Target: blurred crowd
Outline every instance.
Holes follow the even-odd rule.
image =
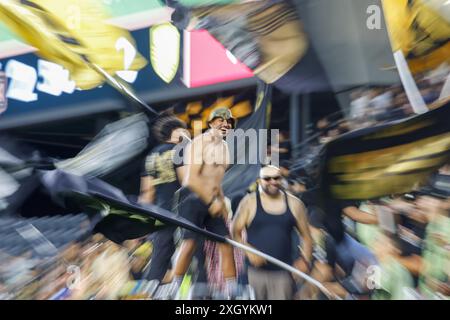
[[[289,131],[281,131],[279,144],[271,146],[271,151],[280,154],[280,187],[302,200],[306,208],[309,232],[312,238],[313,258],[307,265],[299,257],[298,249],[304,241],[304,233],[292,232],[292,259],[296,268],[311,275],[336,296],[345,299],[449,299],[450,293],[450,164],[444,167],[431,177],[427,186],[419,188],[408,194],[395,195],[372,201],[330,203],[328,207],[318,207],[313,176],[308,168],[307,154],[293,160],[293,147],[289,141]],[[43,237],[56,249],[55,253],[37,254],[29,250],[18,250],[13,246],[0,247],[0,299],[38,299],[61,300],[92,299],[162,299],[175,298],[167,294],[172,280],[170,266],[161,282],[152,280],[147,273],[152,262],[153,240],[151,236],[127,241],[120,246],[97,234],[90,234],[86,224],[86,234],[77,233],[75,238],[55,237]],[[347,117],[326,118],[317,122],[317,133],[304,150],[312,150],[349,131],[411,116],[413,111],[404,92],[397,86],[387,88],[377,87],[353,91],[351,106]],[[177,299],[204,298],[201,293],[208,291],[208,298],[224,299],[220,293],[225,281],[219,267],[221,262],[215,244],[205,240],[200,249],[204,253],[194,258],[177,294]],[[255,293],[249,282],[244,252],[234,248],[234,254],[240,290],[235,299],[255,299]],[[275,183],[279,176],[265,176],[265,182],[260,179],[250,186],[246,193],[227,201],[228,227],[233,223],[245,196],[255,192],[261,184]],[[293,277],[294,292],[293,299],[328,299],[321,290],[298,277]],[[426,102],[430,104],[438,99],[442,83],[425,77],[417,83]],[[175,236],[177,249],[172,260],[178,255],[181,240],[176,231]],[[34,221],[24,219],[26,224],[40,226]],[[0,217],[0,227],[10,223]],[[271,235],[266,234],[263,241],[272,242]],[[9,235],[9,241],[17,236]]]
[[[341,241],[323,219],[324,213],[320,212],[311,196],[314,192],[300,178],[290,184],[289,190],[303,200],[308,209],[310,226],[315,243],[314,256],[317,262],[312,276],[324,282],[328,288],[343,298],[370,299],[415,300],[426,299],[449,299],[450,292],[450,166],[446,165],[430,179],[429,185],[407,194],[395,195],[377,200],[345,203],[337,206],[342,215],[345,232],[345,238]],[[344,245],[355,260],[349,269],[339,257],[342,243],[354,241],[363,246],[359,248],[353,244]],[[300,294],[303,299],[318,298],[320,294],[317,290],[305,289]],[[357,214],[370,214],[363,219]]]
[[[314,137],[317,137],[317,143],[322,144],[347,132],[354,130],[373,126],[384,123],[403,119],[414,115],[415,113],[401,84],[389,86],[374,86],[355,89],[350,94],[350,104],[349,108],[340,113],[332,114],[319,120],[316,125]],[[425,104],[429,106],[438,101],[445,82],[450,73],[446,67],[433,73],[419,74],[415,76],[416,84]]]
[[[366,201],[358,203],[347,203],[339,208],[342,212],[345,237],[340,243],[333,231],[327,225],[312,198],[308,183],[300,177],[284,183],[289,191],[303,200],[307,209],[314,250],[310,274],[323,283],[327,289],[343,299],[449,299],[450,292],[450,165],[446,165],[430,181],[429,186],[407,194],[388,197],[374,201]],[[149,280],[146,273],[151,262],[153,248],[151,237],[127,241],[122,245],[118,245],[97,234],[82,237],[60,247],[57,254],[49,257],[42,257],[28,252],[15,256],[0,251],[0,299],[46,299],[50,300],[93,299],[166,299],[164,288]],[[218,254],[212,242],[207,241],[204,245],[207,273],[204,281],[217,288],[217,298],[223,298],[219,292],[220,284],[224,281],[220,274]],[[177,296],[178,300],[192,298],[192,289],[201,277],[199,263],[194,259]],[[327,298],[317,289],[296,277],[296,299],[323,299]],[[347,208],[355,208],[376,217],[376,223],[354,222],[346,212]],[[235,249],[235,260],[239,267],[240,284],[247,285],[242,251]],[[339,259],[341,247],[345,241],[355,241],[362,247],[344,246],[351,256],[351,265]],[[241,299],[253,299],[254,295],[250,286],[243,287],[249,289],[241,295]],[[292,233],[293,248],[297,248],[303,239]],[[169,270],[162,282],[169,284],[171,280]],[[363,246],[367,252],[352,254],[352,250],[361,251]],[[201,290],[201,284],[197,284],[196,291]]]
[[[430,178],[428,185],[407,194],[395,195],[377,200],[345,203],[334,203],[335,207],[324,213],[317,207],[315,185],[312,177],[316,168],[306,160],[299,161],[285,160],[292,153],[286,132],[280,140],[284,147],[276,146],[276,150],[287,154],[280,157],[285,188],[302,200],[307,208],[311,232],[314,239],[314,249],[315,265],[312,274],[315,278],[325,283],[327,288],[342,298],[363,299],[448,299],[450,294],[450,165],[445,166]],[[323,130],[318,145],[316,141],[306,150],[320,149],[320,145],[333,138],[350,131],[348,127],[352,120],[342,120],[336,128],[329,131]],[[337,210],[341,216],[345,232],[345,239],[341,240],[334,233],[333,227],[327,226],[324,217],[328,214],[334,214]],[[348,240],[355,241],[364,247],[345,247],[353,259],[352,267],[346,268],[344,260],[341,264],[338,257],[341,244]],[[297,299],[320,299],[322,293],[307,286],[299,289]],[[372,217],[362,217],[358,214],[368,214]],[[356,215],[349,214],[353,209]]]
[[[95,213],[88,218],[84,213],[56,216],[24,218],[14,211],[3,216],[0,202],[0,300],[108,300],[219,299],[266,300],[275,299],[298,300],[448,300],[450,296],[450,163],[436,171],[427,182],[408,193],[363,201],[339,201],[331,197],[325,200],[318,180],[319,154],[325,144],[349,132],[407,118],[417,114],[416,105],[400,85],[378,85],[351,90],[349,95],[348,108],[319,120],[310,138],[298,145],[291,145],[288,131],[281,130],[279,143],[270,145],[270,155],[279,154],[279,166],[267,165],[249,173],[252,183],[227,198],[223,186],[230,159],[225,139],[229,131],[236,128],[236,113],[243,117],[253,112],[250,103],[231,100],[235,108],[214,103],[215,110],[202,110],[204,105],[194,103],[178,114],[152,121],[153,135],[159,143],[143,162],[140,193],[126,203],[123,192],[108,193],[123,196],[118,203],[142,206],[134,211],[105,205],[102,192],[82,192],[43,175],[41,180],[54,187],[53,202],[62,194],[77,193],[77,201],[95,198],[95,206],[88,204]],[[307,45],[307,37],[295,9],[290,2],[277,0],[238,5],[188,9],[176,1],[161,1],[174,9],[171,20],[180,29],[205,29],[261,80],[290,92],[324,90],[328,82],[312,47]],[[26,6],[4,5],[1,10],[17,34],[21,35],[47,59],[57,60],[66,76],[72,71],[78,87],[84,90],[100,86],[105,79],[123,94],[152,110],[107,73],[120,75],[122,67],[120,50],[112,51],[106,57],[104,49],[121,37],[135,51],[127,69],[135,73],[146,65],[129,40],[127,33],[102,25],[98,19],[83,18],[85,32],[71,35],[64,23],[52,21],[57,15],[50,6],[44,10],[30,1],[20,1]],[[54,173],[65,171],[80,175],[74,181],[88,190],[87,175],[100,176],[116,166],[127,166],[127,160],[144,152],[148,146],[147,118],[137,115],[105,128],[99,135],[103,143],[90,145],[76,158],[56,163]],[[423,12],[422,19],[415,17],[410,38],[417,42],[406,41],[394,50],[408,51],[407,60],[422,60],[449,41],[437,30],[445,23],[418,1],[403,1],[411,12]],[[431,72],[414,75],[419,95],[428,106],[441,99],[444,82],[448,92],[450,68],[445,64]],[[136,221],[147,235],[131,240],[113,242],[94,230],[109,215],[121,216],[124,228]],[[19,165],[17,171],[27,171],[34,166],[43,172],[52,165],[23,161],[5,153],[8,161]],[[174,163],[174,153],[183,141],[191,141],[183,159],[202,161],[191,163]],[[421,157],[409,161],[431,161],[427,169],[436,167],[436,157],[448,159],[448,149],[425,158]],[[201,122],[206,134],[190,138],[186,119],[193,124]],[[191,229],[181,230],[173,221],[181,217],[189,222]],[[270,104],[265,95],[258,95],[257,111]],[[4,189],[5,198],[22,192],[18,184],[13,186],[14,191]],[[19,78],[16,84],[16,96],[27,92]],[[97,24],[102,37],[93,34],[89,24]],[[207,230],[216,242],[203,238],[200,232]],[[283,45],[283,50],[267,50],[272,44]],[[161,216],[170,221],[174,225],[159,225]],[[397,47],[395,33],[391,32],[392,48]],[[104,180],[99,190],[111,191]],[[145,218],[135,213],[147,209]],[[79,66],[81,61],[89,62],[84,69]],[[124,236],[127,240],[136,234],[131,232]],[[151,44],[152,64],[155,56]]]
[[[32,257],[30,253],[13,257],[3,254],[0,269],[0,299],[74,300],[111,299],[120,299],[132,296],[136,298],[148,298],[145,294],[148,289],[145,282],[139,282],[141,273],[149,259],[152,251],[151,243],[140,240],[133,240],[123,246],[118,245],[106,239],[101,234],[95,234],[78,241],[74,241],[62,247],[56,255],[49,257]]]

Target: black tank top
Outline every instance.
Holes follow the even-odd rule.
[[[256,212],[254,218],[247,230],[247,239],[248,243],[255,247],[255,248],[284,262],[291,265],[292,263],[292,231],[296,225],[296,221],[290,209],[286,192],[284,193],[286,204],[286,211],[282,214],[269,214],[264,210],[262,205],[259,191],[257,189],[256,194],[257,203]],[[268,262],[267,264],[261,267],[261,269],[272,270],[282,270],[277,266]]]

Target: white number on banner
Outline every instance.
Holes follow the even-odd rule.
[[[70,81],[69,77],[70,77],[69,71],[65,69],[61,66],[57,64],[43,60],[39,59],[38,62],[39,75],[43,81],[38,83],[37,86],[37,90],[56,96],[62,95],[62,92],[69,93],[73,93],[75,89],[75,85],[74,81]]]
[[[29,102],[37,100],[37,94],[33,92],[37,81],[37,75],[35,69],[25,64],[15,60],[10,60],[6,65],[5,70],[6,76],[11,79],[7,93],[7,97],[13,99],[25,102]]]
[[[129,83],[134,83],[137,77],[137,71],[132,71],[128,70],[131,66],[136,56],[137,51],[133,45],[125,38],[121,36],[117,41],[115,46],[117,51],[124,50],[124,71],[117,71],[116,74],[121,78]]]

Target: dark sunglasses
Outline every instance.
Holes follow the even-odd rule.
[[[281,176],[277,176],[273,177],[262,177],[261,179],[268,182],[269,181],[272,179],[275,181],[279,181],[281,178]]]

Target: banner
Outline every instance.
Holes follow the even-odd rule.
[[[360,200],[373,199],[394,194],[402,194],[413,190],[426,182],[431,174],[450,161],[450,102],[439,108],[403,121],[355,131],[339,137],[325,145],[322,151],[322,163],[320,184],[324,197],[345,200]]]
[[[113,77],[118,71],[123,79],[130,80],[134,77],[134,71],[139,70],[147,64],[145,60],[137,51],[130,55],[125,55],[125,47],[134,43],[128,32],[106,23],[108,17],[100,1],[90,0],[79,1],[75,0],[60,1],[56,0],[5,0],[0,3],[0,18],[12,31],[39,50],[39,55],[51,61],[61,65],[67,70],[61,70],[60,81],[66,81],[69,88],[70,81],[74,81],[77,87],[83,89],[91,89],[103,83],[105,78],[89,66],[93,64],[99,66]],[[122,39],[121,43],[116,44],[118,39]],[[70,72],[71,79],[67,78]]]
[[[238,123],[237,129],[241,129],[244,133],[248,130],[254,130],[258,133],[267,133],[264,136],[258,135],[258,140],[251,144],[244,141],[245,148],[243,153],[235,152],[232,159],[234,165],[226,171],[222,185],[225,195],[231,200],[244,194],[251,184],[254,183],[259,176],[259,170],[266,160],[267,152],[267,145],[271,140],[270,130],[266,130],[268,126],[267,120],[270,116],[272,89],[270,85],[260,83],[258,87],[257,98],[255,105],[255,110],[253,114]],[[251,158],[257,160],[256,163],[248,163]],[[229,146],[229,150],[240,150],[235,147]],[[240,143],[234,140],[230,143]]]
[[[142,152],[148,147],[149,129],[148,119],[143,113],[132,115],[107,125],[101,131],[81,152],[73,158],[55,162],[55,167],[70,173],[82,176],[91,177],[98,177],[103,176],[122,167],[130,160],[134,158]]]

